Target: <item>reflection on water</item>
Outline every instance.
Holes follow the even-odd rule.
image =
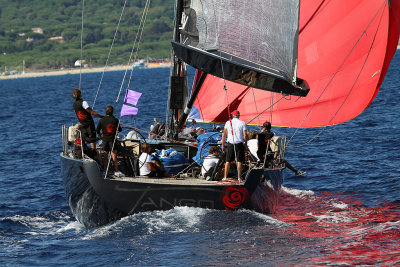
[[[300,191],[294,192],[286,189],[281,198],[282,204],[279,211],[272,217],[289,224],[284,231],[298,237],[319,239],[317,247],[321,247],[320,254],[304,258],[309,263],[317,265],[324,264],[367,265],[376,264],[391,265],[400,263],[400,247],[399,243],[400,237],[400,207],[398,202],[386,203],[376,207],[366,207],[361,204],[361,200],[352,198],[347,195],[334,195],[326,193],[320,195],[308,194]]]

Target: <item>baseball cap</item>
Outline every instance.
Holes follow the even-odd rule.
[[[240,115],[239,111],[237,110],[235,110],[231,112],[231,115],[236,116]]]

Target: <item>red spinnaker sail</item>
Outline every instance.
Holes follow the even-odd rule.
[[[303,98],[291,97],[252,88],[230,82],[208,75],[194,105],[196,116],[198,120],[210,122],[225,122],[228,118],[228,102],[231,110],[238,109],[241,114],[241,120],[251,124],[261,124],[268,119],[275,126],[298,127],[314,127],[338,124],[354,118],[367,108],[378,92],[398,44],[400,24],[400,0],[337,0],[333,1],[321,0],[307,0],[301,2],[300,14],[298,60],[298,69],[297,76],[306,81],[310,89],[308,96]],[[270,107],[274,103],[272,111]]]

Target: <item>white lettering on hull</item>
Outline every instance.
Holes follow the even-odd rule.
[[[214,209],[214,201],[210,200],[206,200],[184,199],[178,199],[174,198],[172,202],[167,200],[164,198],[160,198],[158,202],[158,205],[157,203],[153,198],[149,197],[148,197],[140,204],[140,209],[144,208],[147,209],[151,208],[154,209],[159,209],[170,208],[178,206],[198,207]]]

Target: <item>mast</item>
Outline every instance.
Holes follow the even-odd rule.
[[[178,126],[178,122],[180,113],[184,106],[186,100],[187,94],[187,78],[186,67],[184,63],[173,54],[172,59],[173,65],[170,76],[169,101],[170,118],[168,136],[171,138],[177,139],[179,131]],[[179,29],[181,25],[183,6],[183,0],[176,0],[176,5],[175,9],[176,11],[174,25],[173,40],[179,43],[180,39],[180,34]]]

